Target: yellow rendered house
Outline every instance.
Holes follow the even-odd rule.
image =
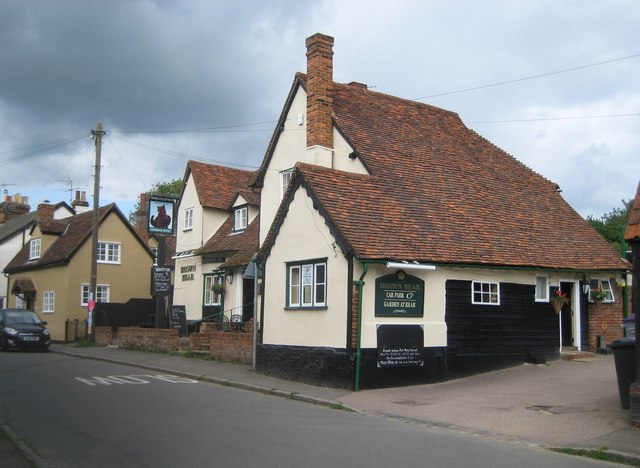
[[[44,216],[37,219],[31,231],[31,238],[5,268],[4,273],[8,276],[9,288],[8,307],[20,307],[35,311],[47,322],[53,341],[65,340],[65,324],[67,320],[86,320],[88,313],[91,268],[93,211],[88,211],[62,220]],[[153,254],[114,203],[100,208],[98,221],[97,284],[96,302],[126,302],[131,298],[150,298],[150,273],[153,262]]]

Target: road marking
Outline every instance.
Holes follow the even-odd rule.
[[[156,375],[113,375],[104,377],[92,376],[87,378],[79,377],[75,377],[75,379],[90,386],[119,384],[117,385],[128,384],[138,385],[143,384],[148,384],[154,381],[162,381],[176,384],[183,383],[198,383],[198,381],[196,380],[178,376],[166,374],[158,374]]]

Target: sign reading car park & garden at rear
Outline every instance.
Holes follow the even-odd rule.
[[[410,317],[422,317],[424,312],[424,281],[416,277],[406,274],[402,269],[394,274],[383,276],[376,279],[375,288],[375,316],[382,317],[395,317],[399,316]]]

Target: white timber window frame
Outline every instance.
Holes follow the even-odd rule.
[[[41,254],[41,239],[39,238],[35,238],[30,240],[30,247],[29,260],[32,260],[40,258]]]
[[[184,210],[184,221],[183,230],[185,231],[193,229],[193,219],[194,209],[195,208],[191,207]]]
[[[240,232],[246,230],[248,223],[248,206],[242,206],[234,210],[234,232]]]
[[[43,304],[42,313],[55,313],[55,291],[43,291]]]
[[[472,288],[471,292],[472,304],[499,306],[500,304],[500,285],[498,282],[478,281],[472,281]]]
[[[280,172],[280,198],[282,199],[291,181],[291,180],[293,173],[293,169],[290,169]]]
[[[96,285],[96,295],[95,302],[108,303],[110,295],[110,285]],[[88,306],[89,302],[90,294],[90,284],[81,284],[81,306]]]
[[[315,260],[291,263],[287,263],[287,301],[286,308],[291,309],[303,309],[326,308],[327,302],[327,259]]]
[[[121,244],[116,242],[108,242],[100,241],[98,242],[97,259],[98,263],[115,264],[121,264]]]
[[[544,275],[536,275],[535,300],[537,302],[549,302],[550,298],[549,297],[549,280],[548,276]]]

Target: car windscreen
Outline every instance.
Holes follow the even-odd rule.
[[[39,324],[42,322],[39,318],[35,313],[26,311],[28,312],[5,312],[5,324]]]

